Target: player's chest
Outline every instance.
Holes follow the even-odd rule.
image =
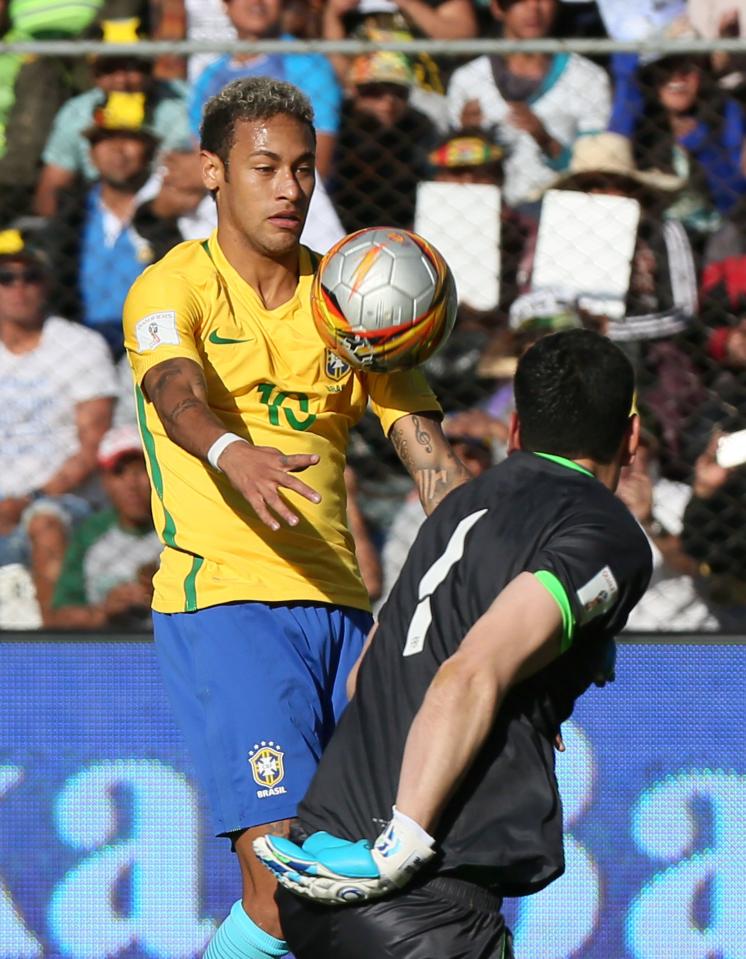
[[[360,385],[349,366],[327,349],[317,334],[309,312],[299,307],[280,315],[261,316],[251,309],[236,305],[232,310],[218,306],[203,323],[199,339],[210,400],[220,406],[233,403],[243,412],[263,412],[273,420],[288,416],[298,423],[308,422],[309,418],[327,411],[357,405],[362,401]]]

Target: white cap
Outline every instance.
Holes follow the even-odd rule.
[[[129,454],[138,453],[142,454],[143,451],[139,433],[136,427],[131,424],[125,424],[120,426],[112,428],[105,433],[99,445],[97,452],[97,460],[100,467],[106,470],[112,469],[122,457]]]

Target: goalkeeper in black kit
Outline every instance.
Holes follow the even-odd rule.
[[[520,360],[515,379],[516,412],[510,427],[510,455],[504,462],[451,493],[424,524],[349,683],[354,693],[298,812],[298,831],[288,839],[269,835],[255,841],[257,854],[279,879],[278,901],[284,933],[296,959],[509,959],[512,939],[500,911],[502,897],[536,893],[563,873],[562,812],[554,771],[554,742],[577,697],[610,672],[615,637],[646,588],[651,572],[651,552],[642,530],[614,493],[622,467],[634,457],[639,437],[632,368],[623,353],[608,340],[590,331],[574,330],[542,338]]]

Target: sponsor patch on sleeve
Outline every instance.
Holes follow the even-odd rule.
[[[176,324],[176,313],[172,311],[163,311],[147,315],[136,324],[135,330],[139,351],[152,350],[160,346],[168,344],[176,345],[180,343],[180,339]]]
[[[586,623],[610,610],[616,601],[619,591],[618,585],[609,566],[605,566],[585,584],[577,590],[577,596],[583,608],[581,616],[581,622]]]

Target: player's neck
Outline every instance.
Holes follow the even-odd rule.
[[[222,253],[241,278],[250,285],[262,301],[266,309],[272,310],[289,301],[294,295],[298,284],[299,268],[299,245],[287,253],[275,256],[263,253],[249,244],[244,237],[232,231],[219,229],[217,238]]]
[[[599,463],[591,459],[577,458],[572,461],[592,473],[596,479],[613,492],[615,491],[618,483],[620,470],[619,464],[616,460],[608,464]]]

